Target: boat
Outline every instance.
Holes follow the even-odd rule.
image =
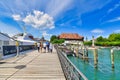
[[[74,56],[74,52],[73,51],[66,48],[65,47],[62,51],[66,54],[64,55],[70,56]]]

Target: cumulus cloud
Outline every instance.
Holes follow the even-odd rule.
[[[104,31],[100,29],[95,29],[90,32],[94,33],[103,33]]]
[[[22,19],[20,15],[12,15],[13,19],[17,21],[21,21],[25,23],[27,25],[29,25],[35,28],[43,30],[46,29],[52,29],[56,26],[54,26],[54,21],[52,17],[47,14],[40,11],[34,10],[33,13],[27,15],[23,18]]]
[[[15,15],[12,15],[13,19],[17,21],[21,20],[21,16],[17,14],[13,14]]]

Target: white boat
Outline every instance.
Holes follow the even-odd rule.
[[[20,42],[20,45],[35,45],[33,44],[37,42],[35,41],[34,40],[34,39],[32,35],[27,33],[21,33],[19,34],[18,34],[12,37],[14,38],[14,39]]]

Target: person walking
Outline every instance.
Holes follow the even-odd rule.
[[[42,41],[41,43],[40,41],[40,51],[42,54],[43,45]]]
[[[40,49],[40,43],[37,43],[38,53]]]
[[[49,47],[51,54],[53,50],[53,46],[52,43],[50,43]]]
[[[49,45],[50,45],[48,41],[46,43],[47,52],[49,52]]]
[[[44,41],[43,45],[44,51],[46,54],[46,43]]]

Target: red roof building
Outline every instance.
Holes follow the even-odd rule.
[[[57,37],[59,37],[59,39],[72,40],[76,40],[83,41],[84,37],[79,35],[80,34],[74,33],[63,33]]]

